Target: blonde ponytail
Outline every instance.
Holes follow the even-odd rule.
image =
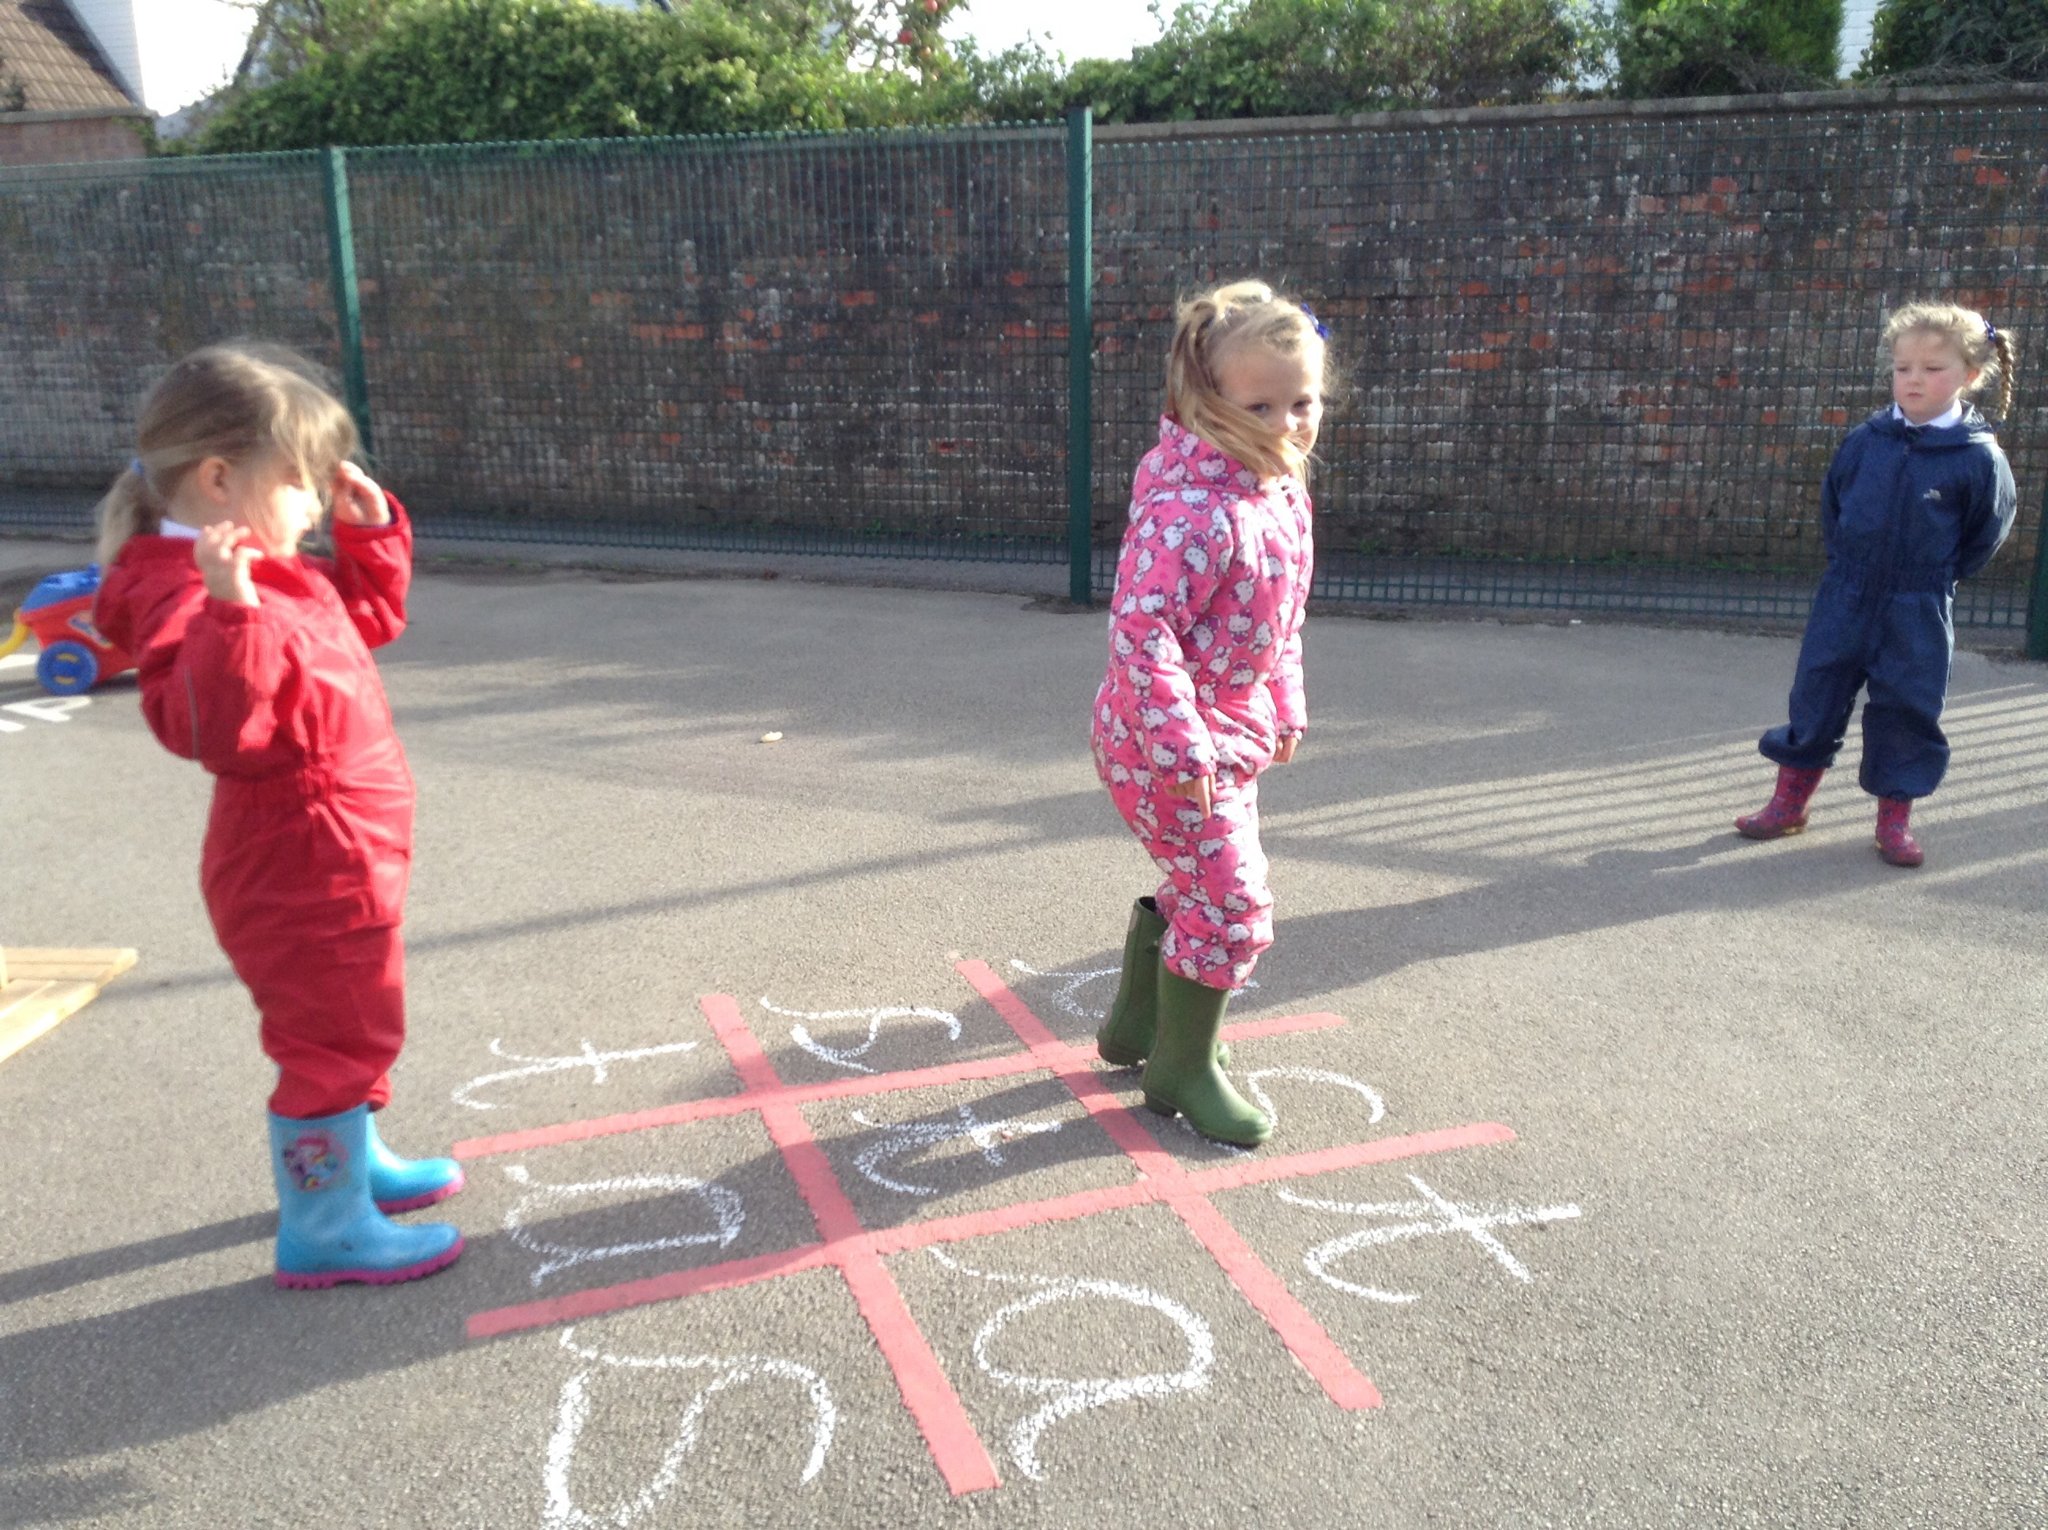
[[[2015,377],[2017,365],[2016,346],[2009,333],[2003,330],[1997,330],[1991,345],[1996,356],[1995,367],[1999,390],[1996,418],[2002,423],[2009,420],[2015,399]]]
[[[156,533],[160,529],[162,516],[151,492],[143,463],[138,460],[113,481],[95,510],[98,533],[96,559],[103,567],[112,565],[127,541],[135,535]]]

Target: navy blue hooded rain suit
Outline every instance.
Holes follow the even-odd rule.
[[[1822,527],[1828,563],[1807,624],[1789,703],[1789,723],[1762,736],[1760,752],[1779,765],[1818,769],[1834,763],[1859,690],[1867,685],[1860,780],[1864,790],[1881,797],[1920,798],[1933,792],[1946,771],[1950,750],[1939,724],[1953,653],[1952,600],[1955,583],[1978,572],[2001,546],[2013,524],[2017,496],[2010,468],[1982,415],[1968,405],[1955,425],[1911,427],[1888,407],[1851,432],[1834,456],[1822,489]]]

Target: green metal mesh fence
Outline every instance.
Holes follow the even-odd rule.
[[[421,502],[485,511],[483,530],[550,539],[612,538],[984,558],[1062,559],[1066,335],[1047,322],[1066,293],[1063,143],[1059,133],[1038,128],[961,134],[388,150],[349,156],[372,407],[381,455]]]
[[[1783,619],[1801,614],[1820,565],[1816,487],[1840,435],[1885,398],[1875,349],[1883,310],[1912,296],[1953,296],[2017,332],[2025,356],[2048,306],[2047,103],[2024,100],[1909,109],[1876,104],[1683,114],[1535,112],[1222,131],[1108,130],[1094,146],[1093,579],[1106,586],[1133,463],[1152,438],[1174,295],[1253,272],[1307,296],[1329,322],[1346,392],[1328,422],[1315,480],[1322,593],[1340,599]],[[345,159],[367,394],[380,470],[435,533],[525,540],[1059,562],[1067,556],[1067,144],[1059,127],[353,151]],[[82,506],[127,456],[134,399],[160,368],[196,343],[241,334],[282,339],[337,367],[344,359],[327,238],[326,155],[304,154],[0,172],[0,526],[82,528]],[[2029,512],[2014,545],[1958,601],[1964,622],[2023,624],[2037,529]],[[2022,368],[2019,408],[2001,430],[2030,512],[2047,459],[2048,399]]]
[[[302,154],[15,170],[0,173],[0,493],[0,515],[18,524],[32,503],[62,503],[62,496],[37,496],[28,491],[104,486],[133,451],[135,407],[146,386],[168,362],[198,345],[229,335],[256,335],[293,345],[326,365],[339,362],[319,155]]]
[[[1184,138],[1100,136],[1096,149],[1096,437],[1098,545],[1113,540],[1131,465],[1154,437],[1172,294],[1253,273],[1300,294],[1328,321],[1345,395],[1327,418],[1314,482],[1320,586],[1330,598],[1777,618],[1802,616],[1821,562],[1817,487],[1844,431],[1889,400],[1878,357],[1881,317],[1895,304],[1928,294],[1975,306],[2023,336],[2048,312],[2048,242],[2039,223],[2048,105],[1973,109],[1574,117]],[[2007,627],[2023,624],[2036,528],[2030,501],[2014,544],[1958,597],[1959,620]],[[2001,433],[2025,494],[2047,464],[2048,396],[2021,371],[2020,407]],[[1097,560],[1098,589],[1114,571],[1107,554]]]
[[[1058,561],[1065,555],[1065,141],[1056,128],[951,133],[585,143],[353,151],[346,160],[370,410],[380,472],[434,533],[520,540]],[[0,176],[0,248],[42,251],[35,276],[0,275],[7,325],[27,342],[0,360],[0,410],[13,422],[0,437],[0,477],[13,523],[76,505],[18,491],[106,478],[125,457],[133,400],[154,372],[199,341],[246,333],[283,337],[334,363],[334,294],[327,281],[320,155],[253,161],[156,163],[82,175]],[[53,369],[96,383],[94,429],[41,383]],[[247,301],[252,285],[283,286],[276,246],[291,252],[293,301],[312,293],[315,314]],[[152,259],[154,225],[129,216],[146,204],[192,230]],[[104,252],[91,279],[79,280],[69,252],[80,244]],[[205,298],[201,323],[163,322]]]

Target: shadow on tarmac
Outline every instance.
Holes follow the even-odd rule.
[[[76,1285],[109,1278],[269,1238],[276,1231],[276,1216],[259,1213],[134,1243],[0,1273],[0,1306],[60,1291]]]
[[[1863,835],[1836,832],[1870,813],[1847,768],[1832,775],[1816,805],[1815,833],[1785,845],[1751,845],[1734,835],[1724,803],[1731,781],[1753,782],[1759,806],[1770,781],[1750,742],[1724,733],[1642,743],[1600,759],[1583,754],[1584,730],[1563,720],[1466,757],[1491,779],[1437,780],[1424,745],[1397,767],[1388,757],[1292,766],[1267,797],[1267,846],[1274,862],[1317,861],[1380,874],[1391,900],[1297,916],[1278,909],[1279,949],[1339,953],[1345,984],[1363,984],[1405,968],[1710,909],[1770,909],[1878,887],[2015,909],[2019,894],[1999,866],[2048,854],[2037,785],[2048,765],[2048,699],[2033,685],[1953,698],[1957,775],[1922,820],[1931,862],[1924,876],[1884,867]],[[210,1431],[226,1420],[335,1385],[416,1365],[468,1347],[464,1323],[477,1309],[533,1299],[531,1252],[494,1233],[474,1240],[456,1268],[421,1284],[330,1293],[279,1293],[266,1275],[0,1337],[0,1527],[78,1520],[134,1505],[135,1479],[126,1470],[65,1470],[65,1463]],[[927,822],[999,826],[1012,832],[947,849],[919,846],[850,864],[493,923],[413,942],[414,955],[699,909],[708,901],[829,888],[897,870],[1009,858],[1022,846],[1102,839],[1122,831],[1084,765],[1073,790],[927,818]],[[17,1302],[268,1238],[275,1220],[262,1213],[0,1274],[0,1302]],[[672,1270],[810,1241],[815,1236],[774,1152],[719,1175],[783,1214],[759,1218],[733,1246],[666,1252],[658,1267]],[[966,1153],[970,1176],[906,1207],[894,1221],[1006,1177],[1124,1155],[1098,1130],[1071,1130],[1009,1142],[1000,1166]],[[962,746],[943,696],[860,741],[877,760]],[[594,1246],[660,1208],[660,1196],[538,1222],[533,1231],[572,1246]],[[577,704],[658,715],[686,734],[688,712],[704,703],[639,676]],[[1271,962],[1261,970],[1260,1007],[1327,1001],[1330,962]],[[1052,1095],[1025,1084],[975,1101],[985,1115],[1048,1109]],[[510,687],[445,712],[530,712],[532,691]],[[1121,927],[1090,953],[1049,959],[1075,972],[1117,965]],[[842,1167],[883,1133],[819,1134],[826,1153]],[[1144,858],[1124,841],[1104,872],[1150,890]],[[767,663],[717,704],[741,712],[775,704],[757,694]],[[586,1271],[591,1286],[643,1273],[619,1260]],[[1057,1033],[1077,1040],[1093,1023],[1040,1010]],[[1417,877],[1461,884],[1420,897],[1398,896]],[[30,1393],[8,1379],[57,1375],[71,1384]],[[1043,741],[1046,753],[1073,754],[1075,735]],[[904,1157],[900,1164],[940,1173],[936,1159]],[[1385,786],[1359,787],[1366,771],[1384,772]],[[414,707],[405,720],[416,725],[436,710]],[[869,1226],[892,1225],[863,1203]]]

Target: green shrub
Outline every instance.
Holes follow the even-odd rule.
[[[1823,88],[1837,82],[1843,0],[1621,0],[1617,10],[1618,94],[1632,98],[1713,95]]]
[[[2039,0],[1881,0],[1875,15],[1872,42],[1857,70],[1857,78],[1930,83],[2018,81],[2048,82],[2048,5]]]
[[[1570,85],[1599,50],[1602,38],[1589,9],[1575,0],[1293,0],[1223,0],[1216,5],[1182,4],[1173,14],[1164,37],[1121,60],[1084,59],[1068,69],[1032,46],[989,57],[963,55],[962,113],[1019,120],[1057,116],[1070,106],[1086,104],[1105,122],[1128,122],[1337,114],[1401,107],[1446,107],[1533,100]]]
[[[295,70],[272,82],[234,92],[202,131],[199,147],[208,152],[275,150],[321,146],[655,135],[881,125],[916,115],[919,87],[911,77],[892,71],[852,71],[831,51],[791,46],[788,39],[719,4],[695,3],[674,14],[606,9],[581,0],[401,0],[385,7],[378,26],[350,47],[308,44]]]

